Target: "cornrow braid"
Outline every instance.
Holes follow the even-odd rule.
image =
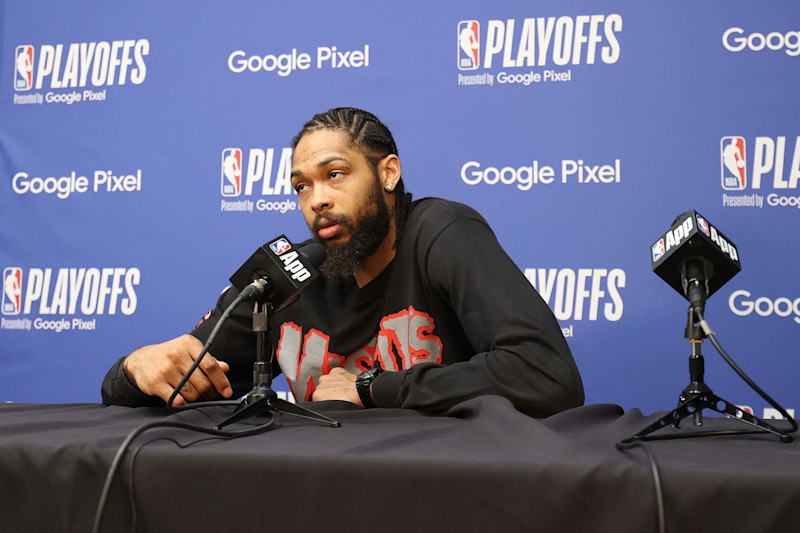
[[[332,108],[324,113],[316,114],[312,119],[305,123],[302,129],[294,138],[292,142],[293,152],[302,137],[311,132],[322,130],[336,130],[345,132],[351,145],[359,150],[370,163],[377,175],[377,164],[389,154],[399,155],[394,139],[389,129],[373,114],[357,108],[348,107]],[[396,226],[396,236],[395,247],[401,236],[407,219],[412,197],[411,193],[406,193],[401,176],[393,192],[397,195],[395,204]]]

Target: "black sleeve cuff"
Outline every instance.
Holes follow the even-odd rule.
[[[371,385],[372,399],[376,406],[380,408],[400,408],[400,403],[397,396],[405,376],[405,372],[399,372],[385,371],[375,377]]]
[[[142,392],[130,379],[124,371],[124,364],[125,356],[116,361],[107,374],[103,382],[101,389],[102,402],[107,405],[118,405],[130,407],[151,406],[164,406],[164,401],[157,397],[148,395]]]

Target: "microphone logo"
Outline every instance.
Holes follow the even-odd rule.
[[[696,218],[698,223],[698,227],[707,237],[711,237],[711,234],[708,222],[702,217],[698,214],[696,214]]]
[[[21,308],[22,269],[15,267],[4,268],[3,284],[2,313],[6,315],[19,315]]]
[[[721,155],[721,170],[722,188],[725,190],[744,190],[747,184],[745,146],[745,138],[737,136],[728,136],[722,138],[720,143]]]
[[[221,192],[222,196],[229,197],[239,196],[241,193],[241,178],[242,150],[238,148],[227,148],[222,151],[221,165],[222,169],[221,176]]]
[[[655,262],[659,260],[660,258],[664,256],[665,252],[665,247],[664,238],[660,238],[652,247],[652,261]]]
[[[286,238],[280,238],[275,241],[271,242],[269,245],[274,254],[279,256],[291,249],[291,245]]]
[[[479,66],[480,46],[479,41],[480,33],[478,21],[472,20],[467,21],[462,21],[458,23],[458,68],[461,70],[476,70]]]

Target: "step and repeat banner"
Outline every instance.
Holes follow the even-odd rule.
[[[709,299],[705,315],[721,342],[752,378],[789,409],[800,409],[800,284],[797,273],[800,253],[800,5],[794,2],[709,1],[705,2],[414,1],[391,5],[373,2],[109,2],[7,0],[0,5],[0,266],[4,275],[0,323],[0,402],[97,402],[103,374],[116,359],[142,345],[164,341],[190,330],[215,302],[230,276],[258,245],[283,232],[295,241],[309,237],[289,181],[292,137],[313,114],[337,106],[357,106],[374,112],[392,129],[398,143],[407,189],[417,197],[438,196],[470,204],[488,219],[503,246],[554,311],[574,352],[590,403],[608,402],[649,412],[672,408],[688,382],[687,301],[651,271],[651,260],[663,251],[657,242],[678,214],[694,208],[735,245],[743,270]],[[769,405],[747,387],[705,341],[706,383],[720,396],[769,419],[776,415]]]

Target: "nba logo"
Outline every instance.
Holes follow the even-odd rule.
[[[458,25],[458,68],[461,70],[476,70],[479,66],[480,45],[479,42],[479,23],[473,19],[469,21],[461,21]]]
[[[655,243],[652,247],[652,257],[653,257],[652,261],[655,262],[659,260],[663,256],[665,252],[665,248],[664,239],[659,239],[659,241]]]
[[[222,170],[221,175],[221,192],[222,196],[231,197],[241,195],[241,173],[242,151],[238,148],[227,148],[222,151],[222,155],[221,166]]]
[[[9,267],[4,269],[3,284],[2,313],[6,315],[16,315],[20,313],[21,307],[22,269],[14,267]]]
[[[279,256],[291,249],[291,244],[284,238],[280,238],[270,244],[270,248],[275,254]]]
[[[709,226],[706,220],[701,217],[700,215],[696,215],[697,220],[699,229],[708,237],[710,237],[710,231]]]
[[[22,45],[16,47],[15,62],[14,88],[18,91],[26,91],[32,89],[32,77],[34,54],[34,47],[30,45]]]
[[[736,136],[722,137],[720,146],[721,150],[722,188],[726,190],[741,190],[745,189],[747,183],[746,172],[745,146],[745,138]]]

